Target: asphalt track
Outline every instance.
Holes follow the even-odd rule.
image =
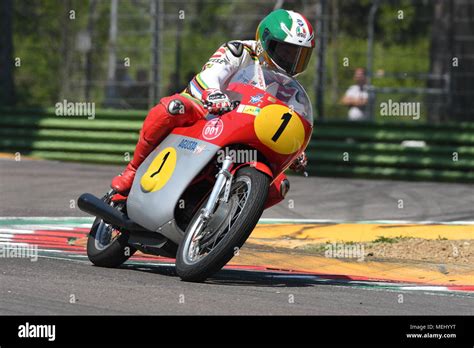
[[[251,314],[335,314],[359,315],[366,314],[400,315],[405,314],[428,314],[447,315],[474,314],[474,297],[472,293],[460,293],[432,291],[428,288],[415,290],[329,279],[324,277],[245,269],[225,269],[203,284],[182,283],[175,275],[173,266],[159,261],[133,261],[118,269],[104,269],[93,267],[87,259],[80,255],[74,257],[44,252],[36,263],[26,259],[0,258],[0,314]],[[284,218],[340,219],[353,221],[386,219],[424,221],[428,220],[441,221],[474,220],[474,192],[473,185],[316,178],[291,177],[292,188],[285,202],[265,213],[265,217]],[[84,191],[99,195],[106,191],[111,177],[120,170],[116,167],[24,160],[18,162],[0,158],[0,216],[86,216],[74,206],[75,199]],[[403,199],[403,209],[398,207],[399,199]]]
[[[427,220],[444,221],[474,220],[474,185],[460,184],[374,180],[322,178],[306,177],[290,177],[291,188],[286,200],[264,213],[264,217],[275,218],[285,218],[336,219],[352,221],[391,219],[421,221]],[[25,160],[17,162],[0,158],[0,212],[1,216],[87,216],[70,203],[85,191],[101,196],[107,191],[112,177],[120,172],[123,168],[115,166],[85,165],[83,164]],[[399,208],[399,200],[403,200],[403,208]]]

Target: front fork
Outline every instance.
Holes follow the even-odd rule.
[[[226,156],[223,162],[222,167],[218,173],[216,181],[208,200],[205,206],[201,211],[202,217],[206,222],[214,211],[220,195],[223,189],[225,189],[224,193],[224,197],[221,199],[227,202],[229,195],[233,176],[229,170],[233,163],[230,156]]]

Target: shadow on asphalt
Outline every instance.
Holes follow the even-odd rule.
[[[267,271],[237,270],[233,269],[223,269],[205,281],[205,284],[214,285],[239,286],[285,287],[309,287],[317,285],[332,285],[355,286],[360,286],[361,282],[355,281],[348,277],[339,275],[324,274],[319,275],[296,273],[292,274],[290,273]],[[174,265],[124,264],[120,268],[166,276],[178,277]]]

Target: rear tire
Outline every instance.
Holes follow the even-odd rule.
[[[87,255],[90,261],[96,266],[110,268],[115,268],[121,265],[131,257],[137,250],[129,245],[128,242],[129,237],[127,233],[122,232],[114,239],[107,236],[107,228],[111,228],[111,226],[105,223],[102,219],[97,217],[94,221],[88,236],[87,247]],[[110,242],[107,244],[101,244],[107,241],[107,237]]]
[[[190,263],[189,258],[189,253],[193,232],[193,227],[200,214],[200,208],[193,218],[187,229],[183,240],[180,244],[178,249],[176,261],[176,270],[181,279],[185,281],[196,282],[202,282],[211,275],[217,272],[231,260],[235,253],[245,242],[255,227],[263,212],[268,193],[270,178],[266,175],[252,167],[244,167],[238,170],[233,180],[232,187],[240,180],[244,178],[250,179],[250,191],[240,214],[221,240],[213,247],[211,251],[195,262]]]
[[[87,256],[94,265],[101,267],[114,268],[119,266],[129,259],[137,250],[128,245],[128,235],[121,233],[119,237],[112,242],[107,248],[101,250],[96,247],[96,237],[97,229],[102,221],[102,219],[96,218],[87,239]]]

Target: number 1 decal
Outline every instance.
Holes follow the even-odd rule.
[[[145,173],[142,177],[140,182],[141,186],[144,191],[149,192],[157,191],[164,187],[168,181],[171,177],[174,171],[176,166],[177,156],[176,150],[171,147],[166,148],[158,154],[156,156],[151,163]]]
[[[260,111],[254,122],[254,130],[260,142],[273,151],[279,154],[292,154],[299,150],[304,143],[305,139],[305,129],[301,119],[295,111],[285,105],[274,104],[263,107]]]
[[[167,152],[162,161],[162,163],[158,170],[149,176],[152,178],[161,171],[164,165],[170,154],[170,152]]]
[[[281,135],[284,130],[288,124],[292,116],[290,113],[285,113],[281,118],[283,121],[277,131],[272,138],[272,141],[276,142]]]

